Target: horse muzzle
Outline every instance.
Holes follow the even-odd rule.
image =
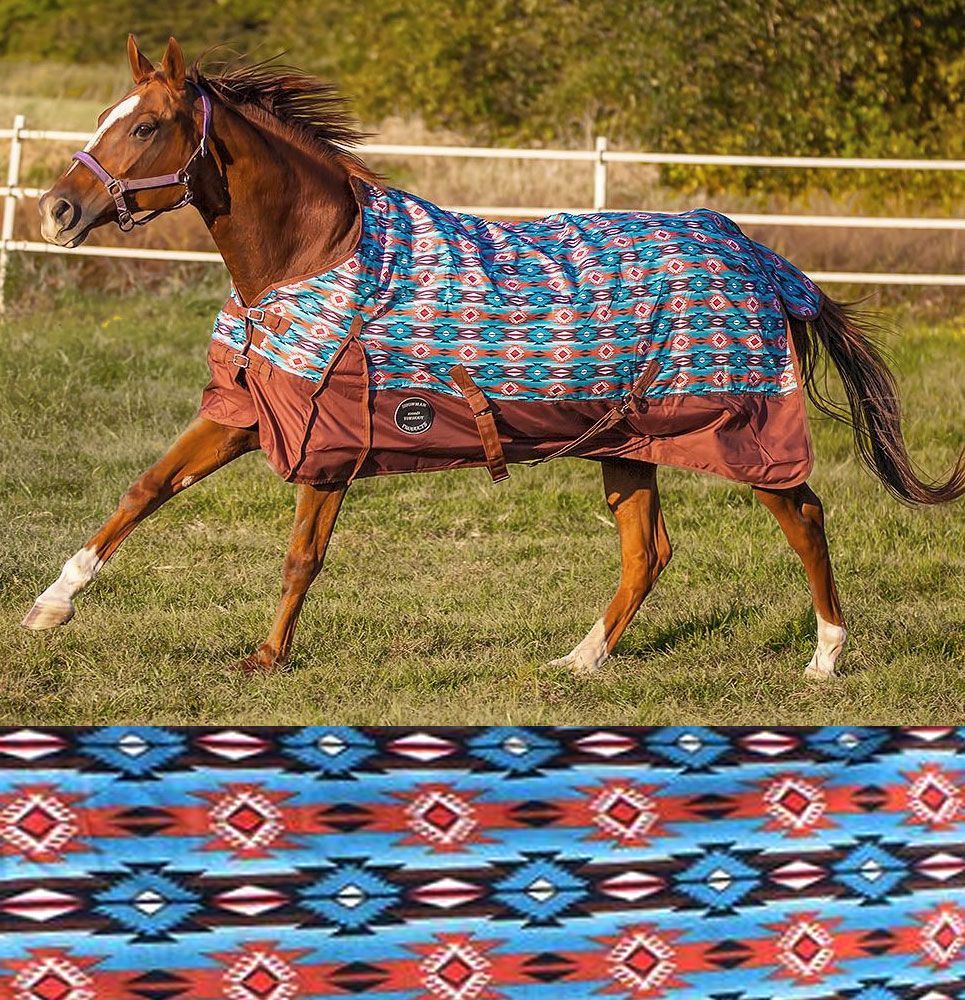
[[[42,196],[39,202],[39,209],[41,221],[41,235],[46,242],[63,247],[71,248],[80,245],[85,239],[92,226],[94,220],[77,199],[53,188]]]

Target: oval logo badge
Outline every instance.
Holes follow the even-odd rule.
[[[412,397],[404,400],[399,404],[395,412],[394,419],[397,427],[406,434],[420,434],[429,430],[432,425],[434,417],[434,411],[431,405],[427,400],[417,397]]]

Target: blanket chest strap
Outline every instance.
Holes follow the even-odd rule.
[[[450,369],[450,376],[468,403],[473,414],[486,458],[486,463],[493,482],[499,482],[508,478],[509,474],[491,404],[482,391],[475,383],[463,365],[456,365]]]

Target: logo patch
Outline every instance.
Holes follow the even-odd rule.
[[[394,419],[397,427],[406,434],[420,434],[429,430],[432,425],[434,417],[434,411],[431,404],[425,399],[417,397],[412,397],[404,400],[399,404],[395,412]]]

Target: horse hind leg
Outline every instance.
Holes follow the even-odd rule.
[[[566,656],[551,662],[552,666],[567,666],[578,672],[585,673],[595,671],[609,656],[663,570],[671,560],[672,550],[660,507],[655,464],[614,460],[602,462],[606,499],[618,527],[621,547],[621,575],[618,588],[602,618],[598,620],[585,638]]]
[[[806,483],[788,490],[771,490],[755,488],[754,493],[763,504],[776,518],[791,545],[801,560],[807,575],[817,622],[817,647],[805,671],[806,676],[817,679],[825,679],[833,674],[836,662],[844,647],[848,635],[834,581],[824,526],[824,515],[821,501]]]

